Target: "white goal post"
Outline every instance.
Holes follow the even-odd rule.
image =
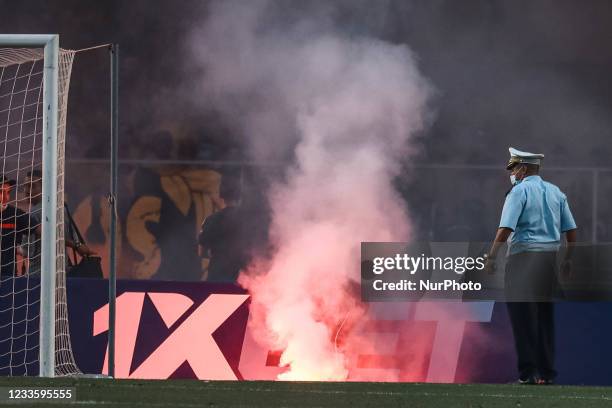
[[[0,34],[0,68],[25,62],[11,60],[15,54],[11,54],[12,50],[44,50],[42,56],[42,101],[35,102],[42,105],[42,134],[40,138],[42,145],[42,206],[40,220],[40,286],[38,352],[39,376],[52,377],[59,374],[76,374],[77,369],[72,354],[67,323],[67,312],[65,303],[64,236],[60,230],[63,226],[63,177],[65,117],[65,109],[58,105],[65,104],[67,95],[63,95],[63,101],[60,101],[59,83],[60,79],[60,59],[59,36],[55,34],[47,35],[10,35]],[[58,362],[72,367],[58,371],[57,355],[59,346],[67,341],[62,350],[64,362]],[[58,317],[66,320],[63,334],[57,331]],[[9,104],[6,128],[13,125],[11,121],[11,105]],[[69,56],[68,81],[74,52]],[[24,99],[21,116],[28,105]],[[61,130],[62,136],[58,144],[58,126]],[[63,300],[64,304],[56,309],[58,300]],[[2,160],[7,161],[6,144],[5,138],[5,155]],[[10,353],[15,353],[12,348],[14,343],[12,339]],[[37,112],[34,121],[40,119]],[[27,355],[28,345],[26,340],[25,347]],[[25,375],[30,375],[26,366]],[[22,172],[18,164],[17,173]],[[61,85],[67,89],[67,82]],[[58,159],[61,163],[58,172]],[[14,95],[10,95],[12,104]],[[18,154],[22,154],[20,145]],[[26,325],[29,318],[26,314]],[[67,340],[60,337],[68,336]]]

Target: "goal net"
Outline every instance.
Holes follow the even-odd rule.
[[[45,76],[45,70],[54,62],[45,60],[44,48],[20,48],[3,46],[0,35],[0,184],[0,273],[0,375],[39,375],[39,371],[43,375],[71,375],[80,373],[73,356],[69,331],[66,291],[64,228],[64,146],[68,92],[74,51],[59,50],[57,73],[57,108],[45,98],[45,81],[55,80],[54,74]],[[57,141],[54,164],[47,152],[43,161],[43,146],[49,138],[49,123],[57,125]],[[52,271],[55,263],[55,296],[51,289],[52,308],[45,307],[45,282],[53,282],[53,278],[45,278],[45,267]],[[43,217],[43,211],[55,213],[54,235],[45,234],[42,220],[54,217]],[[45,237],[55,236],[55,244],[43,249]],[[47,204],[47,210],[42,210],[44,199],[55,198],[56,206]],[[43,374],[41,359],[52,365],[51,370]],[[45,115],[57,115],[57,122],[45,120]],[[56,182],[48,182],[49,175],[54,175]],[[53,350],[51,356],[45,355],[45,349]],[[44,333],[48,333],[43,345]]]

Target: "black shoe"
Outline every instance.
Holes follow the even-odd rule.
[[[540,378],[537,383],[537,384],[542,385],[554,385],[554,380],[550,378]]]
[[[524,377],[520,377],[518,381],[519,384],[524,385],[534,385],[539,383],[539,381],[535,376],[531,375],[531,376]]]

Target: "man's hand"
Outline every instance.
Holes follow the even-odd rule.
[[[568,279],[571,278],[573,271],[573,264],[572,260],[568,259],[567,259],[562,262],[561,267],[561,275],[564,279]]]
[[[495,273],[496,267],[495,258],[488,255],[487,254],[485,263],[484,270],[487,274],[492,275]]]
[[[573,264],[571,258],[577,238],[577,229],[573,229],[566,232],[567,247],[563,262],[561,264],[561,268],[560,272],[563,279],[567,279],[571,278],[573,271]]]
[[[497,229],[496,235],[491,248],[489,252],[486,256],[485,266],[484,269],[487,273],[491,275],[495,273],[496,266],[495,262],[498,252],[504,243],[506,242],[513,230],[505,227],[501,227]]]

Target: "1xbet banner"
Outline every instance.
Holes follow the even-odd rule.
[[[266,349],[257,342],[248,324],[250,296],[238,286],[203,282],[189,283],[157,281],[118,281],[115,377],[156,379],[177,378],[192,378],[216,380],[273,380],[284,370],[279,366],[278,351]],[[515,360],[511,333],[504,303],[490,302],[385,302],[368,304],[369,320],[359,324],[355,329],[375,347],[364,351],[349,370],[349,379],[387,378],[394,381],[439,382],[510,382],[515,378]],[[561,383],[612,384],[612,368],[600,362],[612,359],[608,346],[612,339],[612,330],[606,322],[612,311],[612,303],[558,303],[557,308],[558,365]],[[77,363],[85,373],[102,373],[107,371],[108,312],[106,280],[68,279],[68,298],[72,343]],[[597,342],[587,344],[583,333],[594,328],[598,330]]]

